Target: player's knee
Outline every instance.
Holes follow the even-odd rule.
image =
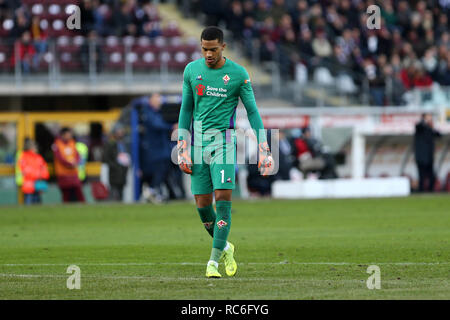
[[[215,193],[215,200],[218,201],[231,201],[232,195],[232,190],[225,189],[223,190],[216,190]]]
[[[212,195],[195,195],[195,199],[197,208],[201,208],[206,207],[212,204]]]

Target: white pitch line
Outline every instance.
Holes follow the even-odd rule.
[[[280,262],[240,262],[239,265],[283,265],[287,264],[304,265],[446,265],[450,264],[450,262],[377,262],[364,263],[348,262],[298,262],[282,261]],[[166,265],[204,265],[204,263],[194,262],[158,262],[136,263],[132,262],[128,263],[80,263],[73,262],[71,263],[20,263],[16,264],[12,263],[8,264],[0,264],[0,266],[10,267],[19,266],[68,266],[72,264],[76,264],[82,266],[143,266]]]
[[[82,275],[81,278],[100,279],[133,279],[137,280],[160,281],[195,281],[199,280],[204,281],[211,281],[211,279],[207,279],[203,277],[178,277],[138,276],[123,276],[101,275]],[[266,281],[287,282],[291,283],[294,281],[312,282],[323,281],[330,281],[322,279],[318,280],[311,279],[301,280],[293,278],[281,279],[262,278],[238,277],[234,277],[232,278],[227,278],[227,280],[234,281]],[[0,277],[19,278],[67,278],[67,276],[62,275],[40,274],[12,274],[0,273]],[[340,281],[361,281],[359,280],[349,280],[343,279]]]
[[[128,276],[98,275],[82,275],[81,277],[85,279],[110,279],[117,280],[121,279],[130,280],[163,281],[202,281],[208,283],[223,281],[219,279],[208,279],[204,277],[174,277]],[[286,283],[292,284],[293,282],[314,283],[326,282],[328,283],[332,282],[337,283],[358,283],[365,282],[365,280],[357,279],[341,279],[337,280],[323,279],[309,279],[287,278],[280,279],[278,278],[267,278],[235,277],[227,277],[224,281],[232,281],[237,282],[254,281],[261,282],[265,281],[269,282]],[[38,274],[10,274],[0,273],[0,277],[11,278],[44,278],[65,279],[68,277],[64,275]],[[393,282],[398,283],[396,280],[386,280],[383,282]],[[438,279],[435,281],[442,281]]]

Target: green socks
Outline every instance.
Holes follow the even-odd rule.
[[[231,201],[216,201],[216,209],[217,213],[214,227],[213,240],[213,246],[210,259],[211,260],[218,262],[222,253],[222,252],[226,245],[228,236],[231,226]]]
[[[199,212],[200,218],[205,228],[209,234],[213,237],[214,231],[214,226],[216,219],[216,214],[212,205],[213,204],[209,205],[209,206],[201,208],[197,208],[198,212]]]
[[[213,238],[213,247],[211,253],[210,260],[217,262],[219,261],[223,251],[227,244],[227,240],[231,225],[231,201],[216,201],[216,205],[217,215],[212,205],[212,204],[206,207],[201,208],[197,208],[201,220],[204,226],[207,231]]]

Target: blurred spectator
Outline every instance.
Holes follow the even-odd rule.
[[[274,179],[273,176],[263,177],[261,175],[257,165],[255,164],[249,164],[247,167],[248,172],[247,179],[247,186],[250,193],[252,197],[263,197],[271,195],[271,186]]]
[[[220,22],[224,19],[224,15],[226,4],[224,0],[217,0],[213,1],[209,0],[201,0],[201,8],[202,12],[206,15],[206,18],[205,25],[212,26],[218,26]]]
[[[293,165],[295,159],[294,154],[294,149],[286,135],[286,134],[283,130],[279,130],[279,167],[278,172],[276,176],[277,179],[286,180],[290,180],[290,171]]]
[[[123,190],[126,183],[128,169],[131,164],[131,159],[129,154],[127,151],[123,140],[125,133],[123,126],[117,123],[112,130],[112,136],[108,143],[105,145],[103,155],[103,162],[108,165],[109,173],[110,196],[113,201],[123,201]]]
[[[299,164],[299,168],[306,177],[310,173],[318,172],[319,176],[319,179],[334,179],[338,177],[335,170],[336,164],[333,156],[329,153],[325,151],[319,140],[315,139],[312,135],[309,127],[304,127],[302,130],[302,135],[294,140],[294,144],[296,148],[296,156]]]
[[[81,31],[83,35],[88,35],[95,28],[96,24],[96,17],[94,3],[95,1],[95,5],[98,6],[98,1],[88,0],[82,0],[80,4],[81,27]]]
[[[313,39],[312,44],[312,48],[315,55],[321,58],[326,58],[331,56],[332,52],[332,47],[329,41],[326,36],[326,34],[324,30],[321,29],[316,32],[316,37]]]
[[[120,8],[116,8],[113,12],[111,23],[111,26],[113,30],[113,34],[116,36],[121,37],[128,35],[137,36],[137,26],[133,23],[133,19],[132,15],[133,7],[132,2],[127,1],[121,3]]]
[[[102,71],[103,63],[103,54],[100,41],[95,30],[91,30],[88,34],[87,40],[83,44],[80,51],[81,60],[83,69],[86,73],[90,72],[92,67],[92,72],[96,73],[100,73]]]
[[[433,167],[434,163],[434,157],[435,145],[434,141],[436,137],[441,137],[441,135],[433,126],[433,119],[431,114],[423,114],[420,121],[416,124],[415,131],[414,140],[415,158],[418,170],[419,178],[419,192],[425,191],[425,189],[431,192],[434,190],[435,180],[435,176]]]
[[[152,202],[160,203],[166,200],[161,189],[162,184],[167,178],[169,168],[171,161],[171,147],[170,132],[176,128],[176,124],[170,124],[164,120],[160,111],[162,104],[162,99],[161,95],[157,93],[153,93],[150,97],[146,96],[133,100],[131,104],[140,114],[140,122],[141,128],[139,153],[140,157],[139,161],[141,174],[141,190],[144,183],[148,186],[148,195],[146,194]]]
[[[48,36],[48,32],[41,28],[41,19],[37,16],[33,16],[32,18],[31,29],[31,35],[33,42],[33,44],[37,52],[35,56],[35,60],[34,65],[37,66],[45,52],[47,51],[48,46],[47,42]]]
[[[15,52],[11,56],[11,65],[14,67],[16,63],[16,54],[19,59],[19,61],[23,73],[28,74],[30,73],[36,62],[35,58],[36,52],[35,48],[31,40],[31,35],[29,31],[25,31],[22,35],[20,39],[15,44]]]
[[[78,174],[78,166],[80,161],[80,157],[76,149],[75,142],[73,138],[72,132],[69,128],[65,127],[60,130],[60,134],[58,138],[56,138],[52,148],[54,155],[55,174],[57,179],[57,182],[62,194],[63,202],[73,202],[75,201],[86,202],[81,188],[81,183]]]
[[[242,37],[242,31],[244,23],[244,14],[241,2],[236,0],[231,3],[229,10],[228,8],[227,17],[227,29],[231,31],[233,35],[234,39],[240,40]]]
[[[45,180],[49,180],[49,174],[46,161],[37,152],[37,147],[34,141],[30,139],[26,139],[24,145],[24,151],[18,154],[16,168],[16,182],[18,186],[20,186],[24,196],[24,201],[26,205],[41,203],[41,192],[46,190],[47,186]]]
[[[366,75],[369,81],[369,88],[372,101],[372,104],[376,106],[385,106],[385,90],[384,86],[385,82],[384,74],[382,72],[377,66],[371,59],[366,59],[363,64]]]
[[[24,32],[29,31],[30,27],[30,21],[27,13],[24,9],[24,7],[21,7],[15,11],[15,18],[14,27],[12,30],[11,35],[13,38],[20,39]]]

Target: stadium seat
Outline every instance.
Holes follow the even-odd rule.
[[[11,19],[5,19],[2,24],[0,28],[0,35],[3,39],[4,36],[6,38],[14,27],[14,21]]]
[[[57,44],[57,51],[74,52],[78,51],[80,46],[75,44],[72,38],[66,35],[64,35],[59,37],[58,37],[56,42]]]
[[[179,51],[172,55],[172,57],[169,61],[168,64],[169,68],[174,69],[183,69],[187,64],[190,60],[189,61],[189,56],[185,53],[187,52]]]
[[[78,47],[79,47],[83,45],[85,41],[85,37],[81,35],[76,35],[73,39],[73,44]]]
[[[334,85],[335,81],[335,80],[328,68],[323,67],[319,67],[315,69],[314,74],[314,81],[319,85],[326,86],[330,86]]]
[[[155,69],[159,69],[160,67],[160,62],[157,58],[157,53],[151,51],[147,51],[140,55],[138,60],[134,65],[134,66],[137,71],[144,70]]]
[[[168,24],[168,26],[162,30],[162,36],[168,38],[181,36],[181,33],[178,27],[178,23],[175,21],[170,21]]]
[[[110,36],[106,38],[105,44],[103,47],[104,52],[107,53],[119,52],[123,54],[124,52],[124,46],[121,42],[119,38],[115,36]]]
[[[82,66],[80,61],[77,55],[77,52],[67,51],[60,51],[59,54],[59,62],[61,71],[68,71],[73,72],[78,71],[80,70]]]
[[[0,48],[0,70],[5,71],[9,71],[13,68],[12,67],[9,60],[10,60],[10,56],[9,52]]]
[[[114,51],[109,53],[107,57],[107,61],[105,67],[106,70],[111,71],[116,71],[123,70],[125,66],[124,60],[124,56],[123,51]]]
[[[337,88],[339,92],[346,94],[352,94],[357,93],[358,89],[353,80],[349,75],[345,74],[342,74],[337,76],[336,81]]]

